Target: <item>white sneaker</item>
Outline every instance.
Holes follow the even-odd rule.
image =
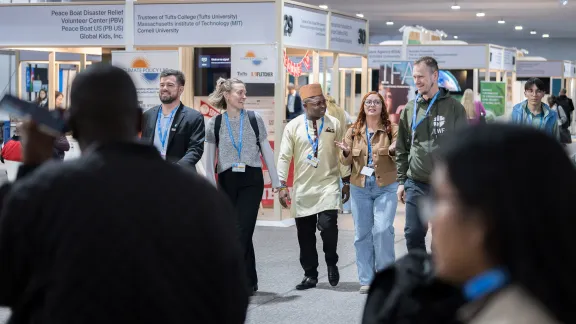
[[[370,287],[369,285],[365,285],[360,287],[359,292],[361,294],[368,294]]]

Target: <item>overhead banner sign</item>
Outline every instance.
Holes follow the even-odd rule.
[[[517,77],[560,77],[560,78],[564,76],[564,66],[562,62],[556,61],[518,61],[516,67]]]
[[[283,28],[284,44],[289,47],[302,47],[312,49],[326,49],[327,41],[327,12],[305,8],[290,4],[286,4],[284,7]]]
[[[501,70],[503,69],[504,59],[504,52],[503,48],[495,47],[490,45],[489,49],[490,53],[489,62],[489,66],[491,70]]]
[[[571,62],[564,62],[564,77],[567,78],[572,78],[576,77],[576,66]]]
[[[330,42],[330,49],[332,50],[350,53],[366,54],[367,50],[367,46],[366,46],[368,38],[367,31],[367,24],[365,20],[350,18],[342,16],[336,14],[332,14],[330,24],[331,29]]]
[[[233,45],[231,48],[231,73],[232,77],[237,78],[246,83],[275,83],[277,66],[277,52],[276,45]]]
[[[97,46],[124,45],[124,5],[85,5],[63,6],[19,6],[1,6],[0,14],[0,46]]]
[[[493,82],[481,81],[480,88],[481,101],[483,105],[487,112],[486,120],[492,120],[496,117],[503,116],[505,112],[506,104],[506,82]]]
[[[517,51],[514,49],[505,49],[504,52],[504,56],[503,69],[506,71],[515,71]]]
[[[486,68],[487,63],[486,56],[487,54],[485,45],[454,45],[450,46],[444,45],[411,45],[407,47],[407,58],[411,61],[415,61],[424,56],[430,56],[436,59],[441,69],[465,69]]]
[[[275,43],[275,35],[276,17],[275,4],[268,2],[260,2],[258,3],[205,3],[193,4],[189,3],[173,4],[144,4],[134,3],[134,25],[135,30],[134,41],[135,45],[211,45]]]
[[[379,68],[383,64],[388,62],[401,60],[401,54],[402,46],[388,46],[369,46],[368,61],[368,68]]]
[[[179,55],[177,51],[138,51],[134,52],[112,51],[112,64],[125,70],[132,78],[137,90],[140,107],[145,111],[160,104],[159,95],[160,73],[166,69],[179,69]]]

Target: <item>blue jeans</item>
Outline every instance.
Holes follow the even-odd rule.
[[[395,183],[382,187],[378,187],[374,176],[366,178],[364,188],[351,185],[351,205],[355,228],[355,245],[357,264],[359,279],[361,285],[370,285],[376,272],[382,270],[391,264],[395,262],[394,239],[394,228],[393,224],[397,206],[397,199],[396,194],[399,183]]]
[[[428,224],[424,224],[421,220],[420,213],[418,206],[418,201],[420,197],[429,195],[430,191],[430,185],[422,182],[415,181],[411,179],[407,179],[405,183],[406,218],[405,231],[406,244],[408,251],[418,249],[426,251],[425,239],[428,229]]]

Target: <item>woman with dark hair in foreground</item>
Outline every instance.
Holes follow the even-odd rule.
[[[571,203],[576,195],[576,170],[561,145],[552,137],[535,129],[518,126],[494,124],[466,129],[439,150],[438,162],[432,178],[433,196],[421,204],[426,222],[431,220],[433,231],[433,257],[438,278],[462,287],[468,303],[457,312],[461,322],[475,324],[502,323],[521,324],[576,323],[576,279],[576,251],[573,244],[576,221]]]

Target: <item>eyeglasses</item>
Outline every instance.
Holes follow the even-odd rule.
[[[320,100],[316,101],[307,101],[306,104],[309,104],[317,106],[322,105],[326,105],[326,100]]]
[[[534,93],[534,91],[530,89],[531,90],[525,90],[525,94],[530,96],[535,94],[539,96],[544,95],[545,93],[545,91],[540,90],[536,90]]]
[[[368,106],[374,106],[381,105],[382,103],[382,101],[378,100],[370,101],[372,100],[367,100],[366,102],[365,100],[365,105]]]

